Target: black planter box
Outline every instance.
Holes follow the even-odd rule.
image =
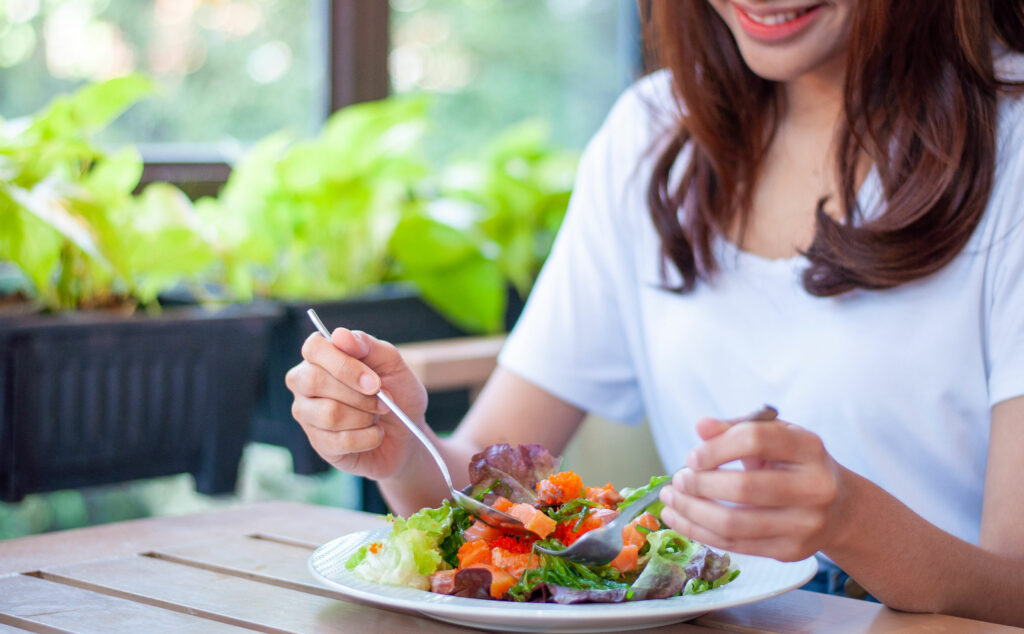
[[[285,386],[284,377],[288,370],[301,361],[301,348],[304,341],[315,329],[305,312],[313,307],[329,330],[342,326],[350,329],[366,331],[376,337],[397,344],[464,336],[468,333],[449,322],[421,299],[414,290],[403,286],[390,286],[366,296],[330,302],[288,303],[283,306],[284,314],[272,329],[268,354],[266,380],[263,393],[258,401],[253,426],[253,440],[287,447],[292,454],[294,471],[303,475],[326,471],[329,467],[312,448],[305,434],[291,415],[292,394]],[[469,396],[466,390],[430,392],[426,417],[433,429],[439,432],[451,431],[460,421],[469,407]],[[365,480],[361,485],[363,495],[362,508],[372,512],[385,512],[386,508],[374,484]],[[515,291],[510,291],[505,325],[511,325],[521,312],[522,303]]]
[[[157,316],[138,315],[127,317],[92,312],[0,319],[0,499],[14,502],[31,493],[187,472],[195,475],[197,491],[213,494],[233,492],[243,445],[248,441],[252,409],[263,374],[267,332],[281,309],[263,306],[234,306],[215,313],[195,307],[167,309]]]

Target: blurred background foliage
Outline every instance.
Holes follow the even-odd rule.
[[[321,0],[0,0],[0,117],[23,116],[41,109],[55,94],[69,92],[84,83],[138,72],[157,79],[161,97],[138,104],[105,132],[100,141],[140,145],[147,160],[193,158],[228,154],[273,132],[287,129],[299,136],[315,135],[327,117],[327,1]],[[391,46],[389,70],[394,93],[428,92],[437,97],[431,116],[430,156],[440,159],[459,151],[470,154],[500,128],[530,117],[549,120],[555,144],[577,149],[589,138],[635,69],[637,42],[632,0],[391,0]]]
[[[417,208],[391,238],[399,242],[431,237],[463,253],[471,224],[478,244],[490,241],[498,251],[486,253],[522,293],[548,250],[568,193],[564,160],[536,150],[548,142],[577,152],[597,128],[617,94],[634,77],[639,47],[632,0],[391,0],[389,71],[393,95],[429,95],[428,124],[423,132],[424,161],[447,167],[434,184],[433,205]],[[144,161],[234,161],[251,154],[254,143],[279,135],[301,142],[321,134],[329,112],[327,0],[0,0],[0,117],[8,120],[38,112],[55,96],[94,82],[136,73],[153,78],[156,95],[137,104],[103,130],[96,142],[111,148],[131,144]],[[240,501],[286,499],[351,507],[360,505],[355,480],[337,472],[314,476],[293,475],[287,449],[252,443],[245,453],[237,494],[215,498],[198,495],[188,475],[30,496],[19,504],[0,504],[0,538],[154,515],[189,512]],[[451,283],[440,269],[419,276],[425,292]],[[397,263],[405,267],[417,252],[395,247],[408,256]],[[481,192],[504,191],[482,204]],[[501,160],[511,152],[520,152],[515,160]]]

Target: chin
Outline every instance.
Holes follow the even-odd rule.
[[[768,51],[758,50],[748,51],[741,48],[741,53],[745,62],[752,72],[767,80],[786,83],[816,71],[837,66],[837,72],[842,73],[842,58],[838,56],[823,58],[816,56],[809,57],[798,51],[772,50]]]

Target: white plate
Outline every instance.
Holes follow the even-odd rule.
[[[812,557],[799,562],[785,563],[761,557],[729,553],[742,574],[726,585],[704,593],[664,599],[608,604],[567,605],[503,602],[448,596],[415,589],[364,581],[345,568],[345,561],[363,544],[384,539],[392,529],[386,527],[342,536],[318,548],[309,558],[309,569],[318,580],[346,595],[388,608],[402,608],[414,610],[432,618],[464,626],[495,630],[529,632],[541,631],[560,632],[588,632],[619,631],[664,625],[694,618],[709,611],[750,603],[781,594],[805,584],[817,572],[817,561]]]

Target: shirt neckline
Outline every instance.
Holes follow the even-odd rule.
[[[719,233],[715,238],[717,254],[722,257],[718,258],[721,265],[723,257],[731,258],[737,262],[745,262],[762,269],[781,270],[789,271],[806,266],[809,262],[804,254],[798,253],[792,256],[777,258],[766,257],[743,249]],[[880,200],[876,168],[873,164],[858,191],[857,198],[858,203],[865,217],[869,218],[878,213]]]

